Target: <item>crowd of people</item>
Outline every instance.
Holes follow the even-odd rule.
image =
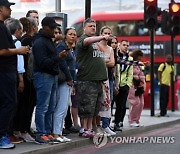
[[[0,92],[0,149],[10,149],[15,147],[14,143],[28,142],[32,142],[40,144],[70,142],[71,138],[64,136],[71,132],[78,133],[82,137],[92,138],[96,133],[110,135],[116,135],[116,131],[122,131],[124,120],[126,113],[126,105],[127,99],[130,103],[128,120],[130,127],[141,127],[140,118],[144,103],[144,98],[143,94],[146,87],[145,76],[143,71],[144,63],[142,62],[143,52],[138,49],[129,52],[128,48],[131,43],[127,40],[122,40],[118,42],[117,38],[113,36],[111,28],[107,26],[102,27],[97,37],[96,34],[96,21],[90,18],[86,19],[83,24],[83,35],[77,39],[76,30],[72,27],[66,28],[63,35],[61,29],[52,17],[44,17],[40,23],[42,28],[38,31],[39,21],[38,11],[34,10],[27,11],[26,17],[18,19],[10,18],[11,10],[10,6],[16,4],[5,0],[0,0],[0,83],[1,87]],[[161,116],[167,115],[166,110],[168,98],[163,98],[162,93],[168,93],[168,89],[170,85],[169,76],[173,76],[174,67],[170,65],[172,60],[170,56],[167,56],[167,61],[165,69],[162,63],[159,68],[160,94],[160,102]],[[115,101],[116,106],[114,126],[110,126],[114,103]],[[32,116],[35,109],[35,117],[36,131],[31,130]]]

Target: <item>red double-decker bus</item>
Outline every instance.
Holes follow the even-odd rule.
[[[103,12],[95,13],[91,15],[91,18],[95,19],[97,23],[97,36],[99,32],[101,27],[105,26],[109,26],[112,30],[113,34],[117,37],[119,41],[123,39],[126,39],[130,41],[130,45],[129,50],[138,49],[142,50],[144,54],[144,61],[150,61],[150,43],[149,30],[146,28],[144,28],[144,12],[142,11],[126,11],[128,12],[123,11],[123,12],[119,11],[116,11],[112,12]],[[154,55],[155,68],[155,72],[157,72],[157,69],[160,63],[165,62],[165,55],[170,54],[171,52],[170,40],[171,40],[170,36],[163,34],[160,27],[160,28],[156,29],[155,34]],[[175,66],[175,71],[176,75],[180,75],[180,35],[179,35],[175,37],[174,50],[175,59],[174,57]],[[83,17],[76,20],[72,26],[76,29],[78,37],[82,34],[83,30],[83,23],[84,19]],[[149,93],[148,95],[149,87],[149,78],[147,78],[147,87],[145,95],[145,107],[149,107]],[[149,77],[149,68],[148,66],[145,70],[145,74]],[[177,98],[175,98],[175,107],[177,107]],[[169,105],[170,107],[170,102]]]

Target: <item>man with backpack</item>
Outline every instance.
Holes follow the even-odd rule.
[[[129,87],[130,88],[132,84],[133,74],[133,68],[131,65],[123,64],[117,64],[116,67],[115,88],[116,100],[116,104],[115,121],[114,130],[117,131],[122,131],[123,123],[126,112],[126,103],[129,91]],[[118,51],[118,55],[117,55],[119,59],[124,60],[130,61],[134,59],[128,54],[129,41],[127,40],[121,40],[119,48],[121,49]]]
[[[163,116],[168,117],[167,112],[167,108],[169,97],[169,88],[171,84],[171,80],[174,80],[174,66],[172,64],[172,56],[168,54],[166,57],[166,61],[165,63],[161,63],[158,69],[158,78],[160,86],[160,116]]]

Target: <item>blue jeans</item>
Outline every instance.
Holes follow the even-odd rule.
[[[102,128],[106,128],[109,127],[110,123],[110,118],[105,117],[101,117],[102,124]]]
[[[112,103],[113,97],[114,85],[114,80],[109,80],[110,93],[110,98]]]
[[[66,81],[65,83],[64,81],[64,83],[59,84],[58,89],[58,98],[57,105],[55,109],[53,123],[53,134],[57,134],[62,135],[62,133],[64,121],[65,118],[67,113],[68,107],[70,105],[71,99],[72,87],[68,86]]]
[[[178,110],[180,110],[180,90],[177,90],[178,96]]]
[[[37,99],[36,104],[35,120],[37,132],[40,135],[45,135],[50,133],[51,131],[52,133],[52,120],[56,104],[57,96],[57,76],[52,75],[45,73],[39,72],[35,72],[34,75],[34,86],[36,90]]]
[[[155,91],[154,94],[154,106],[156,110],[159,110],[160,106],[160,95],[159,91]]]

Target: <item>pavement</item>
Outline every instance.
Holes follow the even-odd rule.
[[[76,148],[90,144],[93,145],[92,140],[85,138],[79,137],[78,134],[69,134],[67,137],[72,139],[72,141],[68,143],[62,143],[51,145],[40,145],[33,143],[26,143],[16,144],[16,148],[15,149],[11,149],[5,150],[0,149],[0,154],[46,154],[55,154],[69,149]],[[144,126],[135,128],[129,127],[128,120],[127,121],[129,111],[127,110],[125,119],[124,120],[124,124],[123,131],[117,133],[117,136],[130,136],[134,134],[143,133],[141,132],[149,131],[154,129],[166,127],[170,125],[174,125],[175,124],[180,123],[180,111],[176,111],[174,112],[168,111],[168,113],[169,117],[164,117],[150,116],[150,110],[144,109],[142,113],[140,121]],[[155,115],[159,113],[159,111],[155,111]],[[113,123],[111,123],[111,126],[113,126]],[[32,126],[34,127],[34,123]]]

